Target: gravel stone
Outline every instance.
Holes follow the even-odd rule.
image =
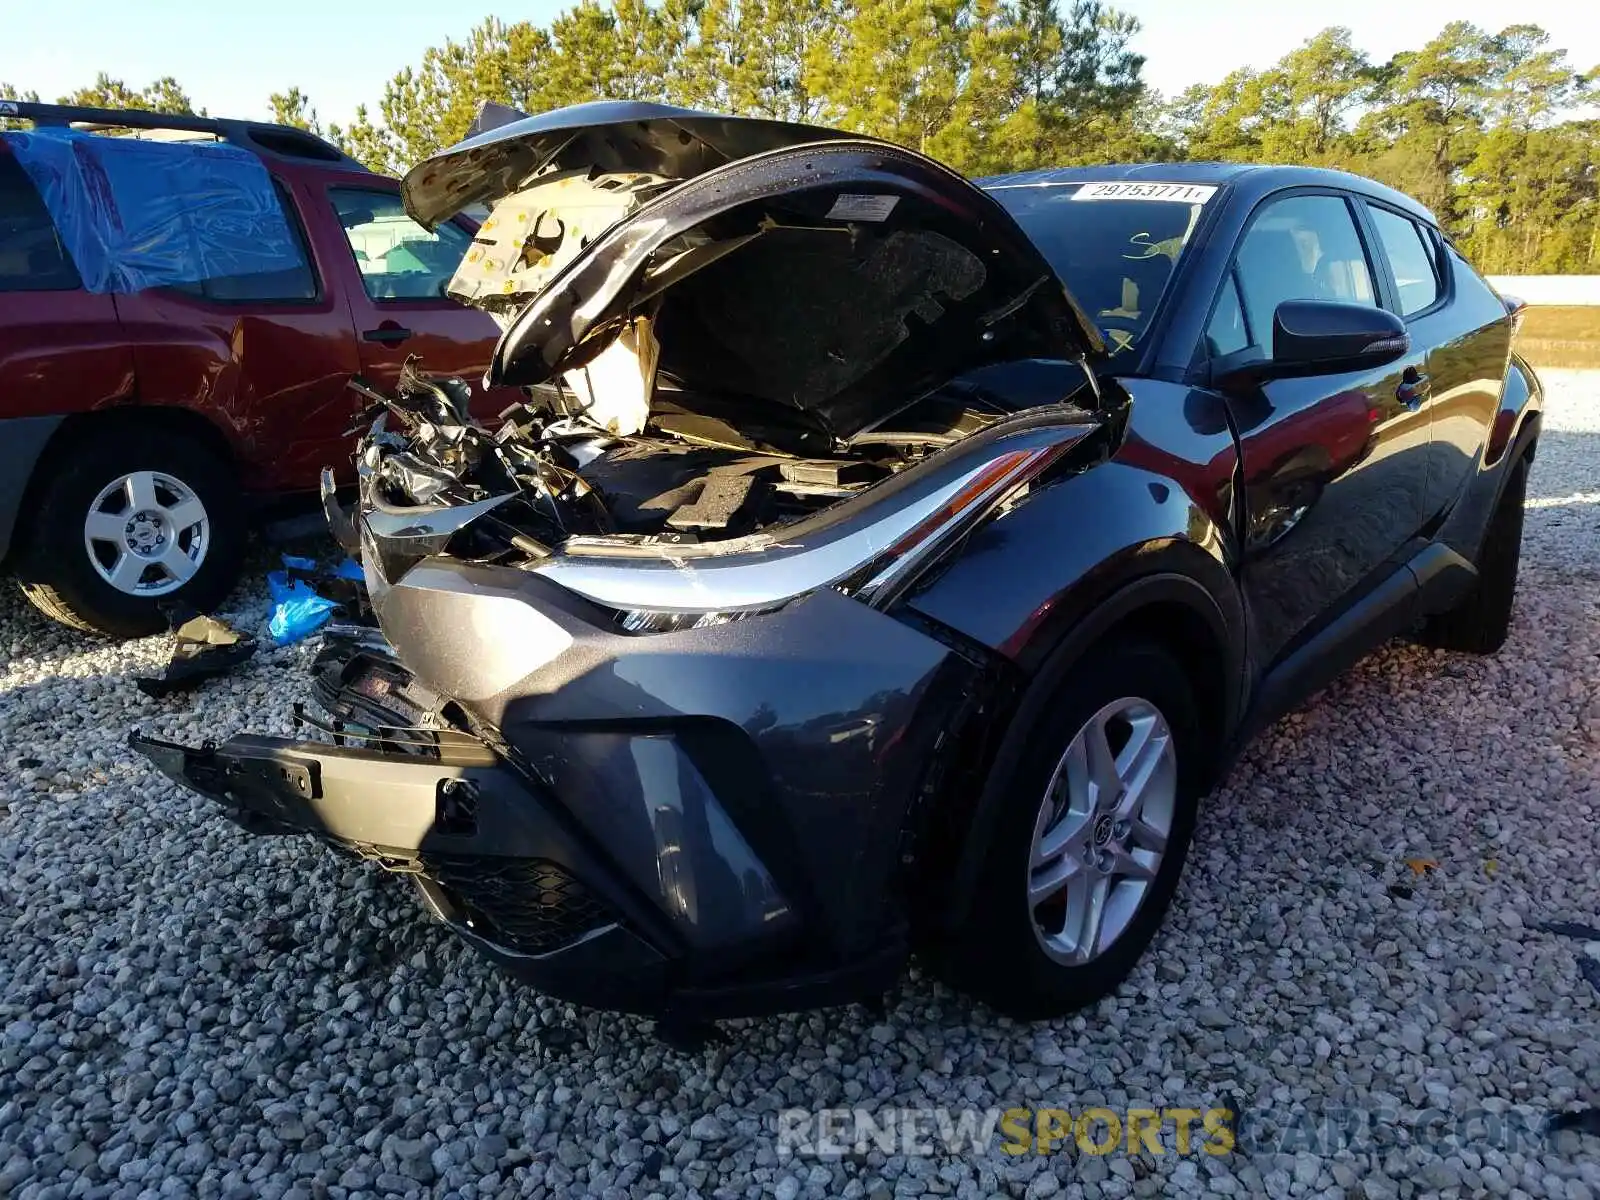
[[[886,1014],[850,1009],[728,1024],[728,1042],[691,1054],[666,1048],[642,1020],[577,1009],[515,985],[423,918],[405,882],[301,839],[251,839],[125,749],[127,728],[191,742],[247,729],[287,734],[315,645],[265,649],[245,668],[190,695],[151,700],[130,679],[161,666],[165,639],[107,645],[50,625],[5,587],[0,595],[0,1145],[0,1194],[22,1198],[496,1196],[566,1195],[885,1200],[898,1196],[1414,1196],[1428,1193],[1593,1198],[1600,1180],[1591,1144],[1512,1134],[1600,1098],[1600,993],[1587,975],[1600,948],[1541,930],[1544,921],[1600,922],[1600,373],[1548,371],[1545,428],[1532,477],[1517,614],[1506,650],[1486,660],[1393,643],[1260,736],[1206,806],[1168,927],[1119,993],[1089,1011],[1032,1027],[1001,1020],[912,971]],[[1221,1104],[1243,1110],[1246,1153],[1094,1156],[1063,1143],[1050,1158],[969,1152],[784,1157],[776,1133],[784,1109],[1202,1108]],[[263,554],[223,615],[258,630],[264,615]],[[1341,1146],[1340,1128],[1367,1132]]]

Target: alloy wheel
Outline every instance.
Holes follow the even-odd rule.
[[[162,472],[143,470],[122,475],[104,487],[91,505],[84,522],[84,540],[89,559],[102,579],[123,594],[155,598],[176,591],[191,579],[203,563],[210,546],[211,523],[207,511],[193,489],[175,477]]]
[[[1105,705],[1077,731],[1054,770],[1036,817],[1028,866],[1027,901],[1035,936],[1047,956],[1061,964],[1079,966],[1099,957],[1121,936],[1154,886],[1171,836],[1176,809],[1178,776],[1175,742],[1165,716],[1147,700],[1127,697]]]

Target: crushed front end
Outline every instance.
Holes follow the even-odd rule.
[[[358,453],[361,505],[351,513],[329,494],[331,525],[357,544],[380,629],[338,626],[323,637],[300,740],[249,735],[195,749],[134,735],[133,744],[173,779],[209,797],[252,834],[309,834],[413,880],[425,909],[486,955],[534,986],[584,1005],[696,1019],[798,1009],[882,993],[900,971],[908,948],[907,874],[915,860],[919,804],[949,784],[950,748],[983,713],[995,669],[983,654],[897,616],[895,599],[922,559],[938,554],[996,503],[1017,497],[1091,427],[1064,411],[999,423],[969,438],[970,452],[927,458],[893,476],[899,488],[832,505],[771,532],[723,540],[672,534],[575,533],[614,525],[612,490],[586,481],[565,427],[551,420],[530,434],[522,412],[493,434],[452,408],[449,389],[416,375],[371,421]]]
[[[906,956],[906,918],[893,899],[901,862],[901,823],[928,770],[942,728],[961,714],[976,669],[935,642],[840,597],[760,620],[781,622],[769,651],[712,627],[641,636],[618,630],[614,619],[504,568],[462,566],[441,559],[413,569],[389,589],[384,622],[458,698],[446,701],[368,631],[333,631],[317,661],[302,740],[246,735],[194,749],[134,735],[132,744],[172,778],[215,801],[241,828],[258,835],[308,834],[413,880],[424,909],[497,964],[551,995],[607,1009],[699,1019],[791,1010],[867,997],[890,987]]]
[[[256,835],[310,835],[413,881],[424,909],[486,955],[550,991],[580,1002],[623,1010],[658,1011],[666,992],[666,958],[638,933],[626,914],[630,901],[583,840],[538,800],[537,787],[478,737],[449,727],[437,698],[411,676],[372,631],[346,628],[329,633],[314,666],[311,691],[321,715],[297,705],[304,740],[242,734],[217,745],[186,747],[133,733],[129,741],[170,777],[213,800],[241,828]]]

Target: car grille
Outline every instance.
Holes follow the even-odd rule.
[[[467,926],[484,938],[515,952],[536,954],[553,951],[616,919],[610,908],[560,865],[545,859],[500,858],[481,856],[450,856],[424,855],[419,872],[437,884],[460,907]]]

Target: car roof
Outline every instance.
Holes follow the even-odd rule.
[[[30,122],[39,132],[61,129],[155,142],[186,143],[210,141],[235,145],[267,159],[325,164],[364,172],[366,168],[320,135],[292,126],[268,122],[213,117],[187,113],[156,112],[134,108],[112,108],[6,100],[0,102],[6,117]]]
[[[1271,192],[1291,187],[1313,186],[1330,187],[1357,192],[1414,215],[1437,227],[1438,221],[1428,209],[1411,198],[1371,179],[1338,170],[1293,165],[1184,161],[1047,168],[979,179],[978,186],[988,189],[1024,186],[1066,185],[1086,182],[1139,181],[1228,186],[1245,193],[1244,199],[1251,203]]]

